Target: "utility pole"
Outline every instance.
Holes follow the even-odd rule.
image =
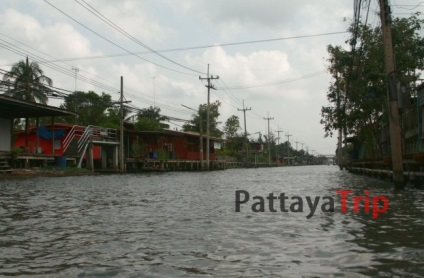
[[[269,111],[268,113],[268,117],[263,119],[268,121],[268,134],[267,138],[268,142],[268,161],[270,167],[271,165],[271,159],[270,142],[270,128],[269,121],[274,119],[273,117],[269,117]]]
[[[297,162],[298,148],[298,143],[299,143],[301,142],[297,141],[297,138],[295,142],[296,144],[296,154],[295,159]]]
[[[277,166],[279,165],[278,154],[278,149],[280,137],[280,133],[284,131],[278,127],[277,131],[276,131],[278,135],[277,134],[277,139],[276,154],[276,159],[278,162],[277,161]]]
[[[237,109],[238,111],[242,111],[244,115],[244,129],[245,133],[246,147],[246,152],[245,165],[247,168],[248,162],[248,146],[249,142],[247,137],[246,120],[246,111],[250,111],[252,109],[250,108],[245,108],[244,103],[244,99],[243,102],[243,108],[241,109]]]
[[[202,107],[200,104],[198,112],[199,114],[199,122],[200,144],[200,148],[199,152],[200,156],[200,169],[203,170],[203,136],[202,119],[202,114],[201,107]],[[182,104],[180,104],[184,107],[193,111],[197,112],[196,110],[190,107],[186,106]]]
[[[75,92],[77,89],[77,75],[79,71],[79,68],[75,67],[72,67],[72,70],[75,71]]]
[[[277,131],[276,131],[278,135],[277,140],[278,140],[278,144],[279,146],[280,133],[281,133],[284,131],[278,127]]]
[[[343,136],[342,127],[341,123],[339,123],[338,135],[337,152],[337,157],[338,163],[340,170],[343,170],[344,166],[343,159],[342,137]],[[337,114],[339,119],[341,118],[340,116],[342,115],[341,110],[341,93],[339,83],[338,73],[336,73],[337,93]]]
[[[119,146],[120,148],[119,152],[120,164],[119,162],[120,172],[121,174],[124,173],[124,168],[125,170],[124,163],[124,137],[124,127],[123,125],[124,119],[123,102],[124,104],[123,95],[123,76],[121,76],[120,83],[120,130],[120,142]]]
[[[302,154],[302,165],[304,162],[304,152],[303,147],[304,143],[302,142],[300,142],[301,146]]]
[[[402,142],[400,122],[398,101],[397,86],[398,81],[396,76],[395,61],[393,47],[391,28],[391,24],[390,7],[387,0],[379,0],[380,8],[380,13],[384,44],[385,68],[387,79],[387,91],[389,114],[390,137],[391,155],[392,159],[393,179],[395,189],[403,189],[404,187]]]
[[[288,161],[288,165],[290,165],[290,161],[289,156],[290,158],[290,143],[289,138],[293,135],[289,134],[286,134],[288,144],[287,145],[287,151]]]
[[[210,89],[212,89],[216,90],[216,88],[211,84],[211,80],[218,79],[219,79],[219,76],[210,76],[209,73],[209,65],[208,63],[207,73],[207,77],[203,78],[199,76],[199,80],[207,80],[208,84],[206,86],[208,90],[207,97],[207,121],[206,125],[207,130],[206,131],[207,135],[206,148],[207,148],[206,157],[207,162],[206,163],[207,170],[211,169],[210,168]]]

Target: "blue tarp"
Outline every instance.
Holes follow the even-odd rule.
[[[50,139],[52,138],[52,134],[51,131],[48,131],[45,125],[42,124],[38,129],[38,132],[39,136],[45,139]],[[65,133],[65,130],[61,129],[62,130],[55,130],[54,133],[54,138],[57,139],[64,137]]]

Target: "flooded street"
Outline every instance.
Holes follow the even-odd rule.
[[[410,188],[400,193],[393,192],[391,183],[340,171],[336,166],[305,166],[299,167],[244,169],[197,173],[138,174],[53,178],[40,178],[20,180],[0,180],[0,276],[35,275],[42,277],[109,277],[176,277],[199,276],[236,277],[327,277],[346,275],[353,277],[424,277],[424,191]],[[359,213],[353,212],[350,200],[346,214],[341,212],[339,189],[352,189],[352,195],[364,195],[364,190],[369,190],[369,196],[386,196],[390,208],[375,219],[360,206]],[[282,192],[289,197],[286,207],[293,203],[292,196],[303,197],[303,212],[281,212],[279,202],[275,201],[276,212],[270,212],[266,197],[271,193],[278,197]],[[308,219],[309,209],[305,196],[331,196],[335,202],[334,212],[321,211],[322,198],[313,216]],[[235,194],[236,190],[246,190],[250,196],[249,202],[241,205],[239,213],[235,209]],[[252,212],[253,196],[265,197],[265,212]]]

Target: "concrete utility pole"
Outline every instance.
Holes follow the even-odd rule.
[[[276,131],[278,135],[277,134],[277,139],[276,154],[276,160],[278,161],[277,164],[278,165],[279,165],[278,154],[278,147],[280,143],[279,144],[280,137],[280,133],[284,131],[278,127],[277,131]]]
[[[288,144],[287,145],[287,151],[288,161],[288,165],[290,165],[290,159],[289,161],[290,153],[290,143],[289,138],[293,135],[289,134],[286,134]]]
[[[201,105],[199,106],[199,110],[197,111],[193,108],[180,104],[184,107],[191,110],[199,113],[199,124],[200,142],[200,147],[199,151],[200,157],[200,167],[202,171],[203,169],[203,137],[202,118]]]
[[[284,131],[278,127],[277,131],[276,131],[278,135],[277,140],[279,146],[280,133],[281,133]]]
[[[304,162],[304,152],[303,147],[304,143],[302,142],[300,142],[301,146],[302,154],[302,165]]]
[[[298,143],[299,143],[301,142],[297,141],[297,138],[295,142],[296,144],[296,153],[298,150]]]
[[[125,169],[124,164],[124,138],[124,127],[123,125],[124,119],[123,102],[124,104],[123,95],[123,78],[121,75],[120,84],[121,85],[120,92],[120,141],[119,148],[120,146],[119,152],[120,164],[119,162],[120,172],[121,174],[124,173]]]
[[[268,113],[268,117],[263,119],[268,121],[268,139],[267,137],[268,143],[268,161],[270,167],[271,165],[271,159],[270,142],[270,128],[269,121],[274,119],[273,117],[269,117],[269,111]]]
[[[210,89],[212,89],[216,90],[214,86],[212,85],[211,84],[211,80],[218,79],[219,79],[219,76],[210,76],[209,73],[209,65],[208,63],[207,73],[207,77],[203,78],[199,76],[199,80],[207,80],[208,84],[206,86],[208,90],[207,99],[207,124],[206,122],[207,128],[206,132],[207,134],[207,138],[206,145],[207,150],[206,155],[206,161],[207,159],[206,166],[207,170],[211,169],[210,168]]]
[[[242,111],[244,115],[244,129],[245,133],[246,147],[246,151],[245,166],[249,165],[248,164],[248,146],[249,142],[247,137],[246,120],[246,111],[250,111],[252,109],[250,108],[245,108],[244,103],[244,99],[243,102],[243,108],[241,109],[237,109],[238,111]]]
[[[391,24],[390,7],[387,0],[379,0],[380,8],[380,13],[384,44],[385,65],[385,69],[387,77],[387,92],[389,112],[390,140],[392,162],[393,174],[393,180],[395,189],[403,189],[404,187],[402,142],[400,122],[398,101],[397,86],[398,81],[396,75],[391,28]]]

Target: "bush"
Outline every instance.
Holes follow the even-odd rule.
[[[148,146],[145,144],[134,143],[133,145],[132,143],[132,156],[137,160],[144,159],[147,157],[148,153]]]
[[[16,157],[17,156],[23,152],[24,151],[20,148],[15,146],[13,148],[12,146],[10,153],[11,151],[12,156]]]

